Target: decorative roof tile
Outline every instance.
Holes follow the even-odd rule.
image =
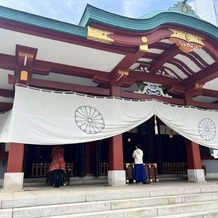
[[[181,26],[186,28],[195,30],[204,34],[209,35],[214,38],[218,40],[218,28],[215,26],[201,19],[196,15],[192,14],[192,15],[174,10],[172,8],[166,11],[157,11],[139,18],[131,18],[122,16],[105,11],[97,8],[90,5],[87,5],[80,21],[79,25],[85,27],[89,26],[93,23],[96,23],[115,28],[135,32],[142,32],[154,29],[161,25],[165,25],[169,24]]]
[[[0,19],[4,19],[21,23],[28,25],[47,29],[65,33],[75,35],[82,37],[86,37],[87,33],[87,29],[80,26],[75,25],[48,18],[43,17],[41,16],[35,15],[28,13],[12,9],[6,7],[0,6]]]
[[[122,16],[115,14],[102,10],[90,5],[87,5],[81,18],[79,25],[75,25],[68,23],[48,18],[43,17],[20,11],[0,6],[0,19],[4,19],[25,24],[28,25],[60,32],[67,34],[74,35],[79,37],[86,38],[87,36],[87,27],[93,23],[97,23],[114,28],[121,29],[134,32],[142,32],[154,29],[161,25],[165,25],[169,24],[181,26],[186,28],[195,30],[212,37],[218,40],[218,28],[215,26],[207,22],[200,19],[191,12],[192,15],[182,12],[176,11],[176,8],[182,7],[182,5],[186,5],[185,1],[176,4],[177,6],[171,8],[167,11],[162,11],[154,12],[139,18],[131,18]]]
[[[190,5],[186,4],[187,0],[182,0],[184,1],[180,1],[178,2],[168,9],[168,11],[176,12],[185,14],[186,15],[195,17],[200,19],[200,18],[195,12]]]

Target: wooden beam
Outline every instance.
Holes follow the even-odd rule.
[[[210,103],[201,102],[193,101],[193,106],[201,108],[210,109],[216,109],[217,111],[218,107],[218,104]]]
[[[215,63],[211,65],[205,69],[203,69],[197,73],[196,73],[190,77],[186,78],[184,81],[184,83],[186,86],[197,83],[201,84],[205,84],[207,82],[217,78],[218,76],[218,63]]]
[[[76,76],[86,78],[93,79],[91,78],[98,77],[105,78],[106,82],[108,82],[108,79],[109,73],[108,73],[101,71],[94,70],[78,67],[50,62],[38,60],[35,60],[31,68],[32,74],[35,74],[48,75],[50,72],[60,74],[72,76]],[[16,56],[13,56],[4,54],[0,54],[0,68],[14,71],[16,70],[18,65]]]
[[[176,45],[172,45],[169,49],[165,50],[163,53],[158,56],[158,58],[157,58],[150,63],[150,66],[148,70],[150,71],[150,74],[156,74],[157,71],[167,62],[173,58],[178,54],[182,52],[181,51]]]
[[[114,86],[114,85],[117,86],[122,86],[123,82],[125,82],[126,78],[128,77],[129,73],[128,71],[119,70],[117,71],[112,74],[111,75],[110,84]]]
[[[208,38],[206,38],[208,39],[204,41],[204,42],[206,49],[208,52],[213,58],[217,63],[218,61],[218,52],[217,45],[217,41],[214,41]]]
[[[0,54],[0,68],[8,70],[15,70],[17,65],[17,60],[16,56],[9,55],[5,54]]]
[[[131,92],[126,92],[122,91],[121,93],[121,97],[124,98],[135,99],[137,100],[156,99],[167,103],[181,105],[185,105],[185,103],[184,99],[172,98],[165,97],[152,95],[142,94],[135,93]]]
[[[0,102],[0,111],[7,111],[11,109],[12,109],[13,104],[11,103]]]
[[[135,93],[125,92],[121,92],[121,97],[124,98],[135,99],[142,100],[151,99],[155,99],[171,104],[182,105],[186,105],[186,103],[184,99],[174,98],[161,97],[161,96],[148,95]],[[202,102],[192,101],[192,106],[199,107],[199,108],[212,109],[218,109],[218,104],[210,103],[206,103]]]
[[[110,93],[109,89],[93,87],[80,85],[75,84],[67,83],[52,81],[36,79],[31,78],[30,83],[29,85],[31,86],[40,88],[56,90],[61,91],[72,91],[89,94],[98,95],[102,95],[106,96],[110,95]],[[15,85],[16,79],[16,77],[11,75],[9,75],[9,84]]]
[[[14,91],[13,90],[1,89],[0,90],[0,96],[3,97],[10,98],[14,98]]]
[[[183,94],[187,93],[192,96],[206,96],[211,97],[218,98],[218,91],[206,89],[203,89],[202,85],[200,84],[192,84],[188,86],[177,85],[173,85],[169,88],[169,92],[176,95],[181,95],[179,94],[185,95]]]
[[[164,86],[168,87],[172,85],[183,85],[183,82],[176,79],[174,79],[159,75],[150,75],[149,73],[143,72],[130,71],[129,73],[129,77],[128,78],[133,80],[133,81],[137,83],[146,82],[151,82],[161,84]]]
[[[218,98],[218,91],[206,89],[202,89],[202,93],[201,94],[202,96],[206,96],[211,97]]]
[[[170,63],[177,67],[188,77],[193,74],[194,74],[193,70],[182,61],[178,59],[174,58],[171,58],[173,59],[168,62]]]
[[[143,51],[138,50],[135,54],[130,54],[125,57],[115,68],[115,72],[118,69],[123,69],[121,70],[129,71],[129,69],[134,63],[138,61],[138,59],[139,59],[144,56],[145,52]]]

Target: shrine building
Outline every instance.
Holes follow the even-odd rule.
[[[218,140],[218,28],[198,17],[186,1],[180,1],[168,9],[158,11],[136,18],[131,18],[118,15],[87,5],[78,25],[68,23],[0,6],[0,33],[1,37],[0,52],[0,177],[4,190],[22,190],[24,181],[28,178],[45,177],[51,158],[51,150],[54,145],[62,145],[65,151],[65,158],[71,177],[102,176],[106,176],[110,186],[123,186],[130,180],[129,167],[133,161],[132,153],[138,142],[142,147],[144,154],[144,162],[149,166],[154,167],[156,175],[152,179],[161,181],[161,175],[185,175],[187,180],[193,182],[202,182],[212,178],[218,178],[218,164],[217,160]]]

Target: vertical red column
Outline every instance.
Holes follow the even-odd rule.
[[[200,152],[199,146],[198,144],[191,141],[187,139],[186,140],[186,148],[187,152],[188,168],[191,169],[202,169],[202,166]],[[187,94],[186,93],[185,98],[186,105],[193,105],[193,103],[192,96]]]
[[[187,139],[186,140],[187,159],[188,163],[188,171],[187,169],[188,180],[192,182],[205,182],[205,174],[203,169],[202,168],[201,158],[199,145],[198,144]],[[193,105],[193,97],[191,93],[186,93],[185,95],[185,99],[186,105]]]
[[[10,146],[8,157],[8,161],[7,170],[8,173],[21,172],[23,171],[23,167],[24,151],[24,144],[15,143],[11,143]]]
[[[110,137],[109,152],[109,166],[110,170],[124,170],[123,153],[123,144],[122,135],[118,135],[111,138]]]
[[[200,152],[199,145],[196,143],[189,140],[186,140],[187,159],[188,161],[188,169],[202,169],[201,157]]]
[[[111,138],[110,137],[109,150],[109,166],[110,170],[122,170],[124,169],[123,154],[123,143],[122,134],[115,136]],[[119,86],[111,86],[111,95],[114,96],[118,97],[121,95],[121,91]]]

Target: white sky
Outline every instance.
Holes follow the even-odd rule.
[[[68,22],[74,24],[78,24],[84,10],[87,4],[89,4],[101,9],[106,10],[112,13],[118,14],[124,16],[135,18],[139,17],[153,11],[162,10],[166,10],[180,0],[0,0],[0,5],[3,6],[19,10],[38,15],[58,20]],[[216,7],[218,12],[218,0],[215,0]]]

